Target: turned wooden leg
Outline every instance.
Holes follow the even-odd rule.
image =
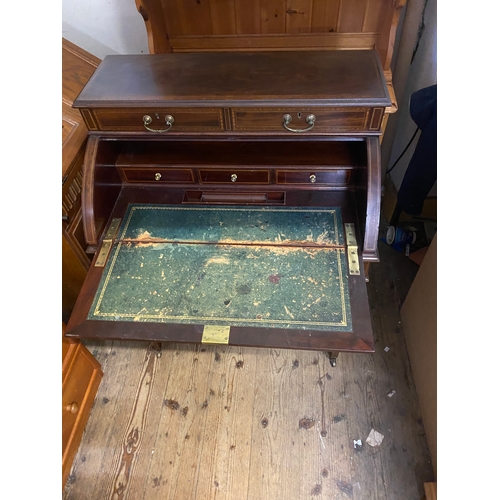
[[[162,347],[162,346],[161,342],[150,342],[148,348],[151,350],[156,352],[157,353],[157,357],[161,357]]]
[[[339,355],[339,351],[329,351],[328,354],[331,366],[334,367],[336,366],[336,361]]]
[[[364,265],[365,282],[369,282],[369,274],[370,264],[369,262],[365,262]]]

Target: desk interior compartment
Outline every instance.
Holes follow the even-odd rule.
[[[230,140],[224,139],[196,140],[168,139],[156,140],[120,139],[92,136],[87,147],[83,201],[84,209],[83,213],[85,233],[88,244],[96,246],[120,194],[134,192],[133,197],[137,202],[148,202],[153,191],[153,198],[163,199],[165,203],[180,203],[188,201],[210,203],[218,199],[240,204],[263,202],[284,203],[288,192],[312,189],[329,191],[352,190],[366,192],[368,157],[367,139],[352,138],[296,141],[281,139],[251,140],[246,139]],[[300,204],[300,195],[290,198]]]
[[[96,255],[68,326],[67,335],[82,338],[114,338],[156,341],[201,342],[206,328],[222,326],[230,329],[229,344],[356,352],[373,351],[373,342],[363,267],[356,276],[348,272],[344,223],[354,224],[358,241],[357,256],[361,264],[367,204],[368,180],[375,138],[311,139],[299,142],[280,139],[171,139],[167,140],[121,139],[91,136],[87,149],[83,198],[86,234],[89,245],[94,240]],[[188,281],[169,292],[162,290],[162,299],[175,301],[177,307],[160,307],[156,287],[164,278],[156,273],[151,279],[156,285],[151,289],[141,289],[141,299],[125,307],[119,300],[114,314],[113,297],[123,297],[135,290],[133,276],[144,269],[145,263],[161,257],[152,247],[157,244],[163,245],[161,265],[169,265],[168,281],[181,284],[180,274]],[[114,220],[121,226],[103,266],[96,265],[104,237]],[[183,300],[194,291],[219,302],[200,307],[200,313],[182,309]],[[334,243],[324,240],[320,232],[312,230],[319,216],[332,221],[333,226],[324,229],[337,235]],[[216,241],[203,241],[204,235],[227,225],[233,228],[229,236]],[[246,184],[218,181],[219,172],[229,173],[247,173]],[[213,274],[203,270],[207,262],[217,263],[231,263]],[[127,220],[133,210],[144,215],[146,209],[153,210],[151,218]],[[191,172],[184,180],[165,181],[169,173]],[[179,242],[166,230],[173,224],[184,233]],[[259,241],[254,232],[266,232],[275,236],[269,241]],[[216,182],[205,185],[203,172],[214,173]],[[251,182],[254,172],[264,175],[267,183]],[[258,311],[260,294],[267,305],[262,314]],[[336,323],[330,315],[334,309],[344,319]],[[131,235],[125,231],[135,225],[143,232]],[[322,287],[334,294],[321,300]],[[309,308],[326,304],[309,317]],[[195,223],[206,218],[211,213],[210,224]],[[260,280],[262,288],[253,289],[251,284]],[[130,179],[130,172],[138,172],[138,177]],[[159,179],[154,179],[153,172],[162,173]],[[310,182],[310,175],[315,175],[318,182]],[[294,287],[292,278],[303,284]],[[273,297],[281,284],[282,293]],[[236,314],[233,318],[229,313],[232,306]],[[144,306],[136,310],[141,300]]]

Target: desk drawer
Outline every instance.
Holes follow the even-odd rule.
[[[263,132],[282,132],[288,134],[301,130],[303,134],[351,132],[365,130],[373,125],[369,119],[370,108],[355,107],[357,108],[275,108],[270,109],[260,108],[232,108],[232,122],[234,131]],[[287,124],[289,131],[284,126],[284,115],[288,115],[292,118]],[[308,119],[309,115],[314,115],[314,122],[312,125]]]
[[[223,110],[219,108],[177,108],[155,109],[148,108],[132,109],[122,108],[96,109],[92,111],[94,123],[90,123],[90,130],[117,131],[128,131],[149,133],[153,135],[167,134],[171,132],[219,132],[224,130]],[[82,114],[89,122],[88,112]]]
[[[84,415],[88,415],[94,399],[97,388],[102,377],[100,366],[83,345],[79,344],[75,350],[74,357],[70,364],[67,374],[63,379],[62,396],[62,410],[63,414],[62,423],[62,434],[63,454],[69,445],[72,436],[75,432],[75,427],[82,424],[82,433],[85,422]]]
[[[344,170],[321,171],[315,171],[279,170],[276,173],[276,184],[315,184],[335,186],[341,186],[348,185],[351,177],[351,170],[343,169]]]
[[[221,169],[217,170],[201,169],[199,171],[201,184],[202,183],[233,184],[270,184],[270,170],[250,170],[228,169]]]
[[[120,170],[125,181],[130,183],[139,182],[170,183],[194,183],[194,177],[192,169],[179,169],[175,168],[171,169],[159,168],[140,168],[135,169],[131,168],[122,168]]]

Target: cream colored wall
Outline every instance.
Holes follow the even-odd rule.
[[[147,37],[144,22],[137,10],[134,0],[62,0],[62,37],[72,42],[96,56],[102,59],[105,55],[118,54],[133,54],[148,53]]]

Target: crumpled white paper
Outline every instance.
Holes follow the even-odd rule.
[[[373,447],[380,446],[385,436],[373,429],[372,428],[366,440],[366,443]]]

